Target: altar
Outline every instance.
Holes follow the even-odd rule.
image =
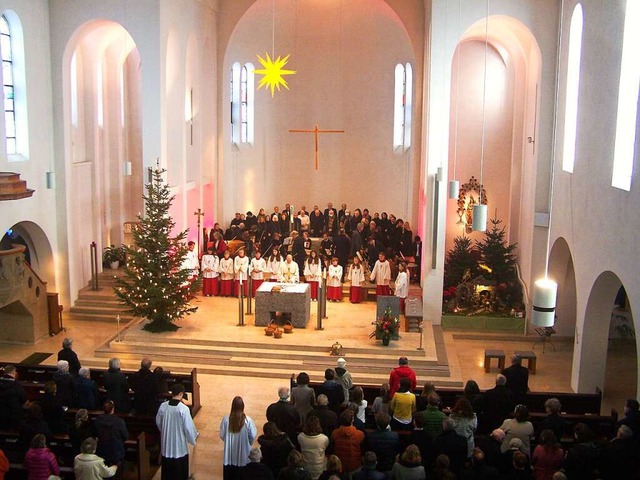
[[[305,283],[291,284],[285,283],[263,282],[256,292],[255,303],[255,326],[266,326],[271,322],[272,314],[276,312],[290,313],[293,326],[297,328],[305,328],[310,318],[310,285]]]

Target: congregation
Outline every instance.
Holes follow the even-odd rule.
[[[379,396],[370,404],[364,399],[363,388],[356,385],[342,357],[334,368],[327,368],[323,384],[312,385],[308,374],[301,372],[292,387],[283,386],[278,389],[278,400],[268,406],[262,435],[258,435],[257,426],[246,413],[242,397],[234,397],[229,415],[223,418],[219,435],[224,443],[224,479],[330,480],[397,479],[533,479],[537,480],[590,479],[637,479],[639,465],[640,415],[636,399],[627,401],[624,417],[617,422],[611,440],[600,439],[584,422],[573,426],[574,438],[564,438],[565,424],[558,398],[549,398],[545,404],[547,416],[533,428],[527,407],[519,402],[528,390],[528,371],[516,354],[510,366],[497,375],[495,387],[481,394],[476,382],[470,379],[452,408],[443,408],[436,387],[429,381],[418,395],[416,376],[406,357],[401,357],[396,368],[391,370],[389,382],[382,385]]]
[[[567,425],[559,399],[547,398],[545,418],[533,424],[523,398],[528,394],[529,371],[515,354],[510,366],[497,375],[495,387],[481,393],[477,383],[470,379],[453,407],[443,406],[437,388],[429,381],[418,391],[418,380],[406,357],[400,357],[377,397],[368,403],[364,393],[366,385],[358,385],[342,357],[334,367],[325,369],[323,382],[313,382],[308,374],[302,371],[290,385],[279,387],[276,401],[268,406],[262,433],[247,413],[241,396],[234,397],[230,411],[220,422],[220,438],[223,443],[223,479],[333,480],[394,479],[531,479],[539,480],[586,479],[636,479],[640,462],[640,412],[637,400],[627,400],[623,415],[607,438],[598,437],[584,422],[572,425],[573,438],[566,437]],[[57,369],[41,396],[29,400],[14,365],[5,365],[0,383],[0,431],[17,430],[28,478],[56,478],[62,471],[55,454],[47,445],[57,435],[67,435],[75,452],[73,467],[76,479],[122,478],[125,444],[130,435],[124,418],[149,418],[156,432],[145,432],[151,438],[157,435],[163,480],[187,480],[189,476],[189,444],[195,446],[198,436],[182,384],[166,385],[161,367],[152,370],[152,360],[143,357],[139,371],[128,375],[121,371],[118,358],[109,359],[109,367],[97,384],[88,368],[83,368],[67,337],[58,355]],[[0,472],[8,470],[9,462],[0,450]],[[66,409],[77,412],[69,424]]]

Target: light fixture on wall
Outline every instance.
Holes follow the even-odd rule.
[[[49,189],[55,189],[56,187],[56,183],[55,172],[53,171],[49,171],[47,172],[46,173],[46,188]]]
[[[486,132],[486,104],[487,82],[487,68],[488,46],[488,33],[489,11],[489,0],[487,0],[486,5],[485,41],[484,68],[483,96],[482,113],[482,138],[481,147],[480,170],[480,187],[481,191],[478,204],[473,207],[472,222],[472,231],[486,231],[487,225],[487,205],[483,203],[482,192],[483,186],[483,173],[485,156]]]
[[[125,161],[123,165],[123,172],[125,176],[131,176],[132,174],[132,162],[130,161]]]
[[[454,49],[454,54],[456,54],[456,84],[455,115],[454,148],[453,179],[449,181],[448,199],[458,199],[460,186],[460,182],[456,178],[457,155],[458,131],[458,109],[459,103],[460,61],[460,51],[456,53]],[[461,0],[458,0],[458,14],[457,31],[459,32],[460,28],[461,6]]]

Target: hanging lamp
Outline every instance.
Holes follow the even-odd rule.
[[[484,66],[483,102],[482,111],[482,141],[481,148],[480,171],[480,192],[478,204],[473,206],[472,219],[472,231],[486,231],[487,225],[487,205],[483,203],[482,191],[484,186],[483,183],[483,173],[485,156],[486,132],[486,103],[487,81],[487,68],[488,46],[488,33],[489,11],[489,0],[487,0],[486,5],[485,41]]]

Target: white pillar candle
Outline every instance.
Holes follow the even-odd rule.
[[[532,300],[533,301],[532,324],[536,326],[545,327],[550,327],[554,325],[555,321],[555,311],[557,295],[557,283],[546,278],[535,281],[534,286]]]

